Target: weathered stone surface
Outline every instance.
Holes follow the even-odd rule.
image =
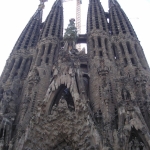
[[[150,150],[150,98],[150,71],[142,49],[132,26],[127,17],[116,0],[109,0],[109,14],[104,12],[99,0],[90,0],[87,21],[87,32],[86,36],[87,46],[87,55],[84,48],[80,53],[75,46],[83,37],[78,38],[74,20],[75,19],[71,19],[63,41],[63,8],[61,0],[56,0],[49,15],[43,24],[41,16],[44,3],[42,0],[38,9],[27,25],[17,42],[6,64],[0,80],[0,150]],[[106,20],[109,19],[109,24]]]

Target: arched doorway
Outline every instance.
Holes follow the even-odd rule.
[[[62,99],[66,100],[68,108],[70,111],[74,111],[75,109],[75,107],[72,95],[71,94],[69,89],[68,89],[64,84],[60,86],[57,91],[52,101],[52,103],[50,108],[50,112],[51,114],[51,110],[54,105],[57,107],[59,103],[60,100]]]

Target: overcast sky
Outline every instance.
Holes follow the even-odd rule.
[[[29,20],[37,9],[39,2],[39,0],[6,0],[2,1],[1,2],[0,17],[1,21],[0,28],[0,49],[1,47],[0,54],[0,75],[5,65],[6,60],[7,60],[12,49],[20,34],[26,25]],[[118,0],[118,1],[126,13],[130,20],[137,34],[143,48],[146,56],[149,63],[150,65],[150,10],[150,0]],[[64,19],[65,21],[64,28],[66,28],[70,18],[75,18],[76,6],[76,0],[72,0],[72,1],[64,3]],[[86,29],[87,12],[88,4],[89,0],[82,0],[82,33],[85,33]],[[43,17],[43,21],[44,21],[51,8],[51,7],[54,2],[54,0],[49,0],[49,1],[45,3],[45,7]],[[106,12],[108,9],[108,4],[107,0],[101,0],[103,6]]]

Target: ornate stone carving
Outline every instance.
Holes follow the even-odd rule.
[[[38,68],[35,68],[31,71],[33,72],[30,72],[28,79],[28,83],[31,84],[35,84],[36,85],[40,80],[39,73],[37,69]]]
[[[13,144],[11,140],[9,143],[9,149],[7,150],[12,150],[13,146]]]
[[[129,150],[147,150],[147,149],[144,144],[143,142],[139,142],[139,141],[136,136],[133,140],[132,138],[132,142],[131,140],[128,145]]]
[[[5,91],[3,96],[2,103],[2,112],[3,114],[8,113],[16,113],[16,106],[13,95],[12,91],[10,89],[6,91]]]
[[[147,90],[146,92],[146,87],[148,79],[148,77],[147,76],[142,74],[141,70],[138,68],[135,70],[136,77],[135,75],[134,80],[137,90],[137,97],[139,97],[139,99],[143,99],[142,98],[143,95],[144,99],[147,99],[148,97]]]
[[[97,71],[100,76],[104,76],[108,74],[109,72],[109,68],[106,66],[105,65],[104,60],[101,60],[100,62],[100,66],[101,67],[97,68]]]
[[[125,88],[123,88],[122,91],[122,99],[125,101],[130,101],[131,100],[131,96],[129,91]]]

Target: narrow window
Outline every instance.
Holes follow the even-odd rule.
[[[42,59],[39,58],[37,62],[37,66],[40,66],[42,62]]]
[[[128,66],[127,65],[127,60],[128,59],[124,58],[124,67]]]
[[[135,49],[138,57],[140,60],[140,55],[137,45],[135,43]]]
[[[37,49],[36,52],[38,54],[39,49]]]
[[[108,41],[109,40],[105,39],[105,47],[108,52]]]
[[[101,51],[99,51],[99,56],[102,57],[103,57],[103,52]]]
[[[117,130],[118,128],[118,111],[116,107],[115,109],[115,124]]]
[[[3,131],[4,133],[3,127],[0,132],[0,138],[4,137],[3,136]]]
[[[78,82],[78,77],[76,72],[75,77],[76,83],[78,92],[80,95],[80,92]]]
[[[127,44],[127,47],[129,54],[132,54],[132,49],[131,51],[130,43],[129,42],[125,43]]]
[[[93,55],[94,57],[96,54],[94,50]]]
[[[50,42],[48,49],[48,54],[50,54],[52,46],[52,44]]]
[[[25,66],[26,66],[25,73],[26,71],[26,75],[27,75],[30,69],[32,62],[32,57],[30,58],[29,59]]]
[[[118,59],[117,50],[116,46],[114,45],[116,44],[112,44],[112,47],[114,55],[115,60]]]
[[[14,65],[15,61],[15,59],[13,59],[10,64],[9,69],[9,71],[10,73]]]
[[[95,48],[95,42],[93,38],[92,41],[93,48]]]
[[[102,47],[101,40],[100,36],[99,38],[98,36],[98,43],[99,47]]]
[[[135,62],[134,58],[131,58],[132,65],[136,66],[134,65],[136,65]]]
[[[86,64],[82,64],[81,63],[80,68],[85,69],[87,69],[87,65]]]
[[[55,63],[55,59],[56,55],[55,57],[57,49],[57,44],[54,50],[53,60],[53,64]]]
[[[19,60],[17,69],[19,69],[21,65],[23,59],[21,57]]]
[[[49,62],[49,58],[47,56],[46,61],[47,65]]]
[[[123,56],[124,55],[125,55],[124,47],[123,46],[121,42],[119,45]]]
[[[21,76],[22,77],[24,78],[27,77],[29,71],[32,63],[32,58],[28,58],[26,61],[25,65],[24,66],[24,71]]]
[[[45,45],[42,45],[41,56],[45,55],[44,54],[45,49]]]

